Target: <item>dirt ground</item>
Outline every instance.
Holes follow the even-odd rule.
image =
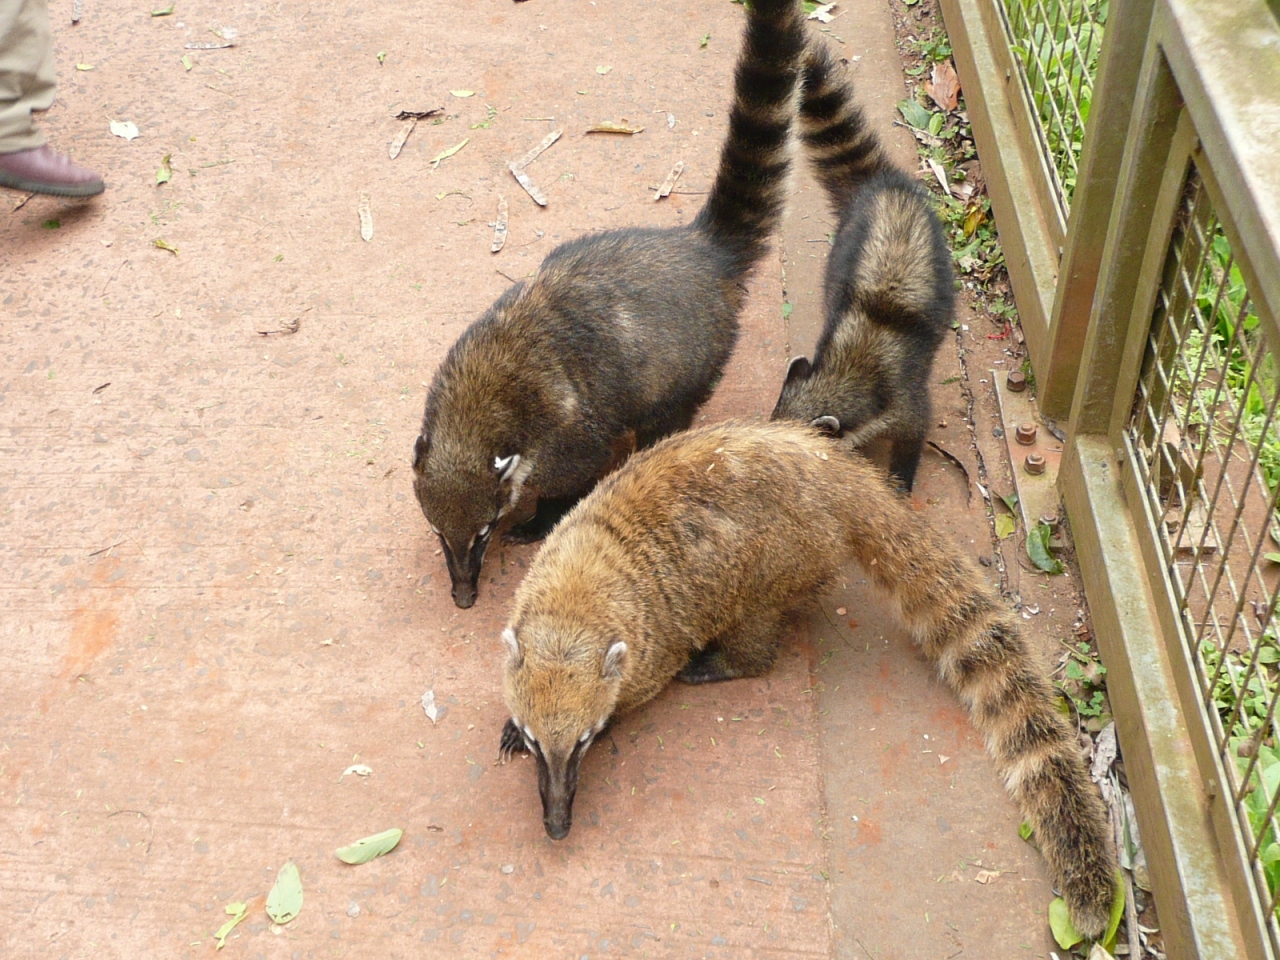
[[[0,881],[10,912],[0,939],[5,957],[166,958],[212,954],[225,903],[247,900],[250,913],[226,942],[226,957],[854,957],[861,958],[1047,957],[1049,884],[974,730],[856,570],[796,630],[770,677],[698,689],[675,686],[596,745],[584,766],[571,837],[557,844],[543,833],[532,763],[493,766],[502,722],[498,630],[533,548],[492,547],[474,609],[455,610],[443,561],[411,493],[408,459],[428,381],[450,343],[513,280],[529,274],[556,242],[602,227],[687,223],[702,203],[722,140],[743,8],[721,0],[660,0],[644,5],[575,0],[370,4],[178,0],[171,16],[152,17],[147,2],[84,0],[82,22],[71,26],[72,0],[52,0],[60,97],[42,122],[53,143],[106,176],[107,194],[86,204],[6,193],[0,222],[2,713],[0,724]],[[930,450],[922,466],[914,502],[1040,613],[1023,621],[1050,664],[1080,605],[1072,580],[1038,577],[995,549],[980,483],[1012,489],[987,369],[1007,360],[990,321],[967,310],[936,366],[936,442],[964,461],[970,477]],[[734,364],[701,419],[768,414],[790,354],[809,351],[816,335],[829,220],[813,183],[802,175],[777,253],[755,277]],[[899,161],[917,167],[912,141],[890,123],[904,80],[885,0],[853,0],[829,27]],[[262,899],[285,861],[297,862],[307,897],[299,917],[281,929],[268,923]],[[334,859],[334,848],[394,825],[406,833],[393,855],[353,868]],[[564,136],[527,169],[550,202],[537,208],[505,168],[555,128]],[[434,109],[391,160],[397,111]],[[489,253],[499,196],[510,206],[510,234],[500,254]],[[652,193],[677,160],[686,165],[671,197],[655,204]],[[583,132],[604,119],[645,127],[633,137]],[[368,195],[374,236],[363,242],[356,207]],[[108,120],[134,121],[137,139],[113,137]],[[433,725],[420,703],[429,688],[442,709]],[[221,41],[218,29],[235,30],[230,49],[186,49]],[[173,179],[156,185],[167,155]]]

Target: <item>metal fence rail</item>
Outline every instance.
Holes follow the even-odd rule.
[[[1280,717],[1280,515],[1280,158],[1280,4],[1257,0],[941,0],[1045,411],[1070,420],[1059,481],[1077,549],[1151,872],[1167,953],[1172,958],[1280,957]]]

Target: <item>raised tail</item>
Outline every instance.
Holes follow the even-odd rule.
[[[1006,785],[1031,827],[1066,901],[1075,927],[1087,936],[1099,938],[1109,922],[1117,873],[1106,810],[1085,766],[1080,745],[1065,718],[1056,709],[1052,686],[1030,653],[1015,620],[978,570],[947,538],[934,531],[898,499],[885,495],[878,498],[890,516],[867,517],[852,546],[860,563],[879,587],[894,597],[905,623],[931,662],[964,703],[976,728],[980,731]]]
[[[805,44],[804,20],[799,0],[752,0],[748,8],[746,34],[735,72],[735,99],[730,115],[728,135],[721,153],[718,171],[707,201],[693,224],[733,256],[737,274],[745,273],[760,259],[784,209],[786,180],[789,167],[789,142]]]
[[[852,86],[843,67],[831,55],[824,41],[815,37],[806,51],[799,109],[800,135],[817,178],[822,185],[833,208],[838,211],[844,208],[853,192],[863,183],[878,174],[894,168],[854,98]]]

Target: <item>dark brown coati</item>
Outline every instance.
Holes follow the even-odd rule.
[[[964,704],[1036,836],[1080,931],[1097,937],[1110,919],[1114,870],[1106,812],[1086,769],[1074,731],[1055,708],[1055,693],[1019,633],[1018,624],[973,563],[893,492],[881,471],[859,454],[805,424],[721,424],[680,434],[632,457],[570,512],[548,538],[519,588],[504,639],[507,649],[503,692],[512,717],[502,729],[501,753],[530,749],[536,757],[546,832],[557,840],[568,834],[580,763],[593,740],[612,718],[649,701],[675,677],[690,684],[761,675],[774,664],[786,613],[811,599],[852,557],[891,600],[923,651]]]
[[[705,206],[690,225],[667,229],[626,229],[577,238],[552,250],[533,278],[513,285],[451,348],[431,385],[413,457],[414,488],[427,520],[442,542],[457,606],[472,606],[483,555],[496,525],[523,495],[538,498],[537,513],[508,534],[515,541],[539,540],[572,504],[592,487],[626,434],[641,448],[688,425],[717,382],[736,342],[744,278],[762,255],[783,209],[790,134],[804,48],[804,29],[799,0],[753,0],[735,76],[735,97],[717,174]]]
[[[897,486],[910,492],[931,419],[929,383],[933,357],[953,322],[954,274],[946,242],[923,187],[890,162],[854,99],[851,87],[821,41],[815,38],[806,56],[799,115],[801,140],[839,221],[825,275],[825,323],[811,362],[802,356],[792,360],[773,417],[812,421],[820,417],[834,417],[840,432],[859,448],[880,435],[890,439],[890,473]]]

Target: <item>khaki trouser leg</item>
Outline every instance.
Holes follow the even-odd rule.
[[[55,92],[54,58],[47,0],[0,0],[0,154],[41,146],[46,141],[32,119],[32,112],[46,110],[53,104]]]

